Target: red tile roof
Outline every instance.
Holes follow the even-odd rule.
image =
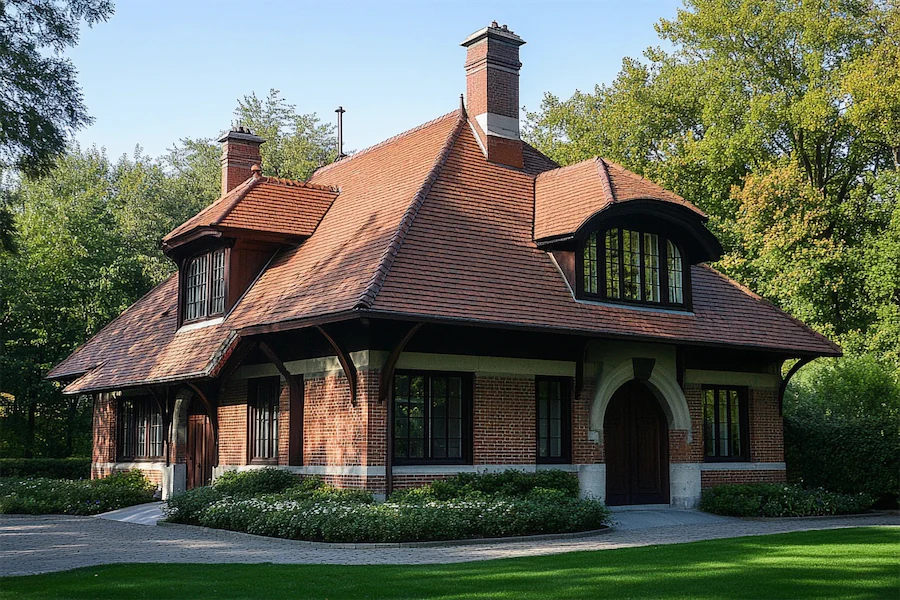
[[[535,181],[534,239],[541,240],[571,235],[594,214],[614,204],[637,199],[653,199],[684,206],[702,217],[707,217],[699,208],[677,195],[606,159],[593,158],[573,165],[546,171],[538,175]]]
[[[277,222],[312,234],[300,245],[279,253],[222,324],[175,333],[176,286],[174,277],[153,290],[52,371],[49,377],[66,378],[83,375],[65,389],[69,393],[134,386],[152,382],[205,376],[213,372],[241,334],[367,314],[545,329],[599,336],[751,348],[793,355],[836,355],[841,351],[827,339],[707,266],[692,266],[693,309],[691,313],[635,308],[575,300],[550,255],[535,246],[537,235],[576,229],[585,218],[610,202],[649,197],[680,203],[699,213],[693,205],[610,162],[594,160],[562,169],[526,145],[524,171],[488,163],[465,119],[456,111],[317,171],[306,185],[273,181],[247,182],[188,222],[253,225],[266,214],[249,210],[283,194],[286,204],[297,199],[290,190],[301,190],[304,201],[317,194],[311,218],[280,209]],[[257,201],[252,192],[257,186],[268,191]],[[319,209],[325,214],[311,226]]]

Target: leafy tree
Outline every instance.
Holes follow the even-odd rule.
[[[81,92],[76,80],[76,70],[70,61],[61,54],[78,43],[80,22],[84,21],[89,26],[108,19],[114,13],[110,0],[6,0],[0,4],[0,166],[14,166],[26,175],[31,177],[49,172],[55,158],[64,151],[68,133],[89,123],[90,119],[83,104]]]
[[[882,238],[891,220],[888,202],[875,192],[884,171],[895,166],[900,98],[897,63],[897,8],[893,0],[687,0],[675,19],[659,21],[656,31],[674,50],[647,49],[643,61],[626,58],[616,81],[563,101],[548,94],[538,112],[528,114],[527,138],[563,164],[597,155],[606,156],[682,194],[712,215],[711,226],[723,241],[727,255],[718,266],[823,331],[847,339],[880,335],[877,328],[889,325],[891,293],[898,285],[897,272],[867,250]],[[880,304],[875,306],[859,292],[868,284],[878,290]]]

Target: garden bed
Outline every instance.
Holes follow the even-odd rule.
[[[80,480],[37,478],[0,478],[0,514],[49,514],[94,515],[134,505],[153,501],[154,487],[140,471],[130,471],[111,475],[105,478],[92,480],[88,479]]]
[[[487,475],[464,474],[420,488],[396,493],[387,502],[376,504],[369,493],[356,490],[339,490],[326,485],[316,477],[298,479],[289,473],[272,468],[236,474],[226,474],[212,486],[186,492],[170,500],[167,507],[168,521],[288,539],[345,543],[397,543],[506,537],[580,532],[600,529],[608,524],[609,513],[602,502],[577,498],[577,482],[569,474],[558,471],[545,471],[530,474],[515,472]]]
[[[876,499],[867,493],[845,494],[830,492],[823,489],[805,489],[797,485],[759,483],[742,485],[723,485],[704,490],[699,509],[708,512],[727,516],[746,517],[814,517],[858,514],[868,512]]]

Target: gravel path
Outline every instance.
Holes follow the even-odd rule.
[[[643,527],[622,526],[590,537],[415,548],[336,548],[325,544],[274,539],[186,526],[151,526],[87,517],[57,516],[0,516],[0,576],[42,573],[102,564],[128,562],[193,563],[394,564],[434,564],[541,555],[574,551],[597,550],[798,531],[880,525],[900,526],[900,516],[876,514],[859,517],[811,519],[748,520],[719,518],[702,524],[689,519],[683,524],[656,525],[654,519],[646,519]],[[629,515],[617,514],[616,518],[628,522]]]

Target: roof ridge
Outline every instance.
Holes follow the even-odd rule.
[[[467,118],[457,109],[457,122],[447,137],[425,179],[413,197],[398,226],[392,235],[387,248],[382,256],[378,266],[356,304],[356,308],[371,308],[384,283],[387,276],[411,226],[416,217],[419,210],[446,162]]]
[[[455,115],[459,117],[460,111],[457,109],[405,131],[395,135],[375,144],[329,164],[321,167],[316,170],[311,177],[323,172],[327,171],[338,165],[342,165],[359,157],[367,154],[399,139],[431,126]]]
[[[306,181],[270,176],[263,176],[262,179],[264,183],[276,185],[281,185],[289,187],[293,187],[308,188],[335,193],[339,193],[338,187],[312,183],[307,181]]]
[[[535,178],[538,179],[545,177],[549,178],[576,168],[578,167],[582,167],[587,163],[593,162],[599,160],[599,157],[595,156],[590,158],[579,161],[578,162],[562,166],[542,172],[536,175]]]
[[[696,266],[704,268],[743,292],[759,303],[764,304],[776,310],[790,319],[793,323],[827,343],[839,352],[843,353],[841,348],[835,343],[822,334],[812,328],[801,320],[792,315],[765,298],[756,293],[746,286],[705,263],[701,263]]]
[[[608,195],[611,203],[616,203],[617,199],[613,189],[608,167],[608,166],[603,158],[598,157],[596,160],[598,165],[598,172],[604,192]]]

